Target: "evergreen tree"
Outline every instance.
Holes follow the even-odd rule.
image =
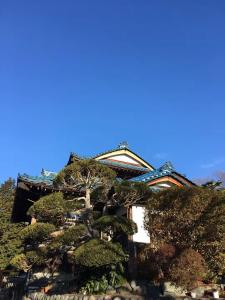
[[[59,173],[54,182],[56,186],[65,189],[74,190],[83,194],[83,197],[76,198],[76,200],[85,200],[85,208],[91,208],[91,194],[97,189],[101,188],[106,192],[112,187],[114,180],[116,176],[116,173],[106,166],[99,163],[95,160],[82,160],[73,163],[67,166]]]
[[[117,242],[117,237],[122,234],[131,235],[136,232],[136,225],[125,217],[113,215],[108,215],[108,209],[96,212],[94,209],[96,203],[100,201],[112,208],[111,194],[114,189],[115,183],[115,173],[107,167],[93,160],[75,162],[63,169],[55,179],[55,185],[63,190],[60,192],[56,192],[41,198],[30,207],[28,214],[36,218],[37,222],[28,226],[22,230],[20,234],[24,247],[24,252],[14,257],[11,262],[16,268],[26,271],[40,267],[47,268],[53,275],[55,271],[59,269],[69,265],[79,273],[79,279],[77,283],[83,292],[98,292],[106,289],[110,285],[115,285],[119,283],[125,275],[123,265],[128,259],[128,255],[122,245]],[[77,217],[77,221],[73,224],[68,224],[68,217],[71,213]],[[113,206],[117,207],[116,202]]]
[[[5,272],[10,266],[10,261],[15,254],[19,254],[22,250],[22,244],[19,235],[20,230],[23,228],[24,224],[15,224],[11,223],[11,217],[13,205],[15,190],[15,181],[11,178],[10,178],[0,185],[0,273]]]

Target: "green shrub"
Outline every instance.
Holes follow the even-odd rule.
[[[39,200],[36,202],[29,208],[28,213],[30,216],[34,216],[38,221],[43,222],[47,222],[51,221],[52,224],[58,225],[62,224],[64,220],[65,205],[64,202],[63,194],[61,192],[57,192],[43,197]]]
[[[25,243],[36,244],[37,244],[46,240],[50,238],[50,233],[51,233],[55,230],[55,226],[53,224],[43,223],[36,223],[27,226],[23,229],[21,230],[20,235],[22,239],[23,239]]]
[[[127,261],[128,257],[128,255],[124,253],[124,252],[121,245],[117,243],[107,242],[97,239],[92,239],[78,247],[74,252],[73,255],[74,261],[76,264],[81,265],[87,267],[98,267],[115,264],[122,262]]]

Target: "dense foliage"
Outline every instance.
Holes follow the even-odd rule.
[[[13,179],[9,178],[6,182],[0,185],[0,243],[0,271],[6,270],[10,265],[10,261],[14,255],[22,251],[22,244],[19,235],[21,228],[23,228],[23,224],[15,224],[11,223],[11,215],[13,207],[14,196],[15,190],[15,182]]]
[[[133,235],[137,230],[137,225],[133,221],[128,219],[125,217],[113,215],[104,215],[96,220],[93,224],[93,227],[97,229],[106,233],[113,238],[113,236],[119,233],[123,233],[127,235]]]
[[[172,263],[170,268],[169,277],[171,281],[175,283],[179,286],[183,286],[187,288],[188,289],[195,287],[197,284],[198,280],[200,280],[206,276],[207,270],[206,264],[204,259],[200,253],[190,248],[191,249],[186,249],[182,251],[180,255],[174,259]]]
[[[54,183],[56,187],[75,191],[82,192],[83,196],[75,199],[78,200],[84,200],[86,208],[90,208],[93,203],[91,203],[91,193],[96,190],[100,188],[106,192],[112,187],[116,174],[113,170],[99,163],[95,160],[89,159],[91,160],[82,160],[78,162],[75,162],[65,167],[57,176]]]
[[[34,245],[38,245],[39,243],[49,239],[50,233],[53,233],[51,232],[55,231],[55,227],[53,224],[43,223],[38,223],[40,222],[26,226],[24,229],[21,230],[20,235],[23,241],[28,244]]]
[[[118,205],[125,206],[123,207],[128,207],[137,203],[146,203],[147,200],[151,197],[152,193],[151,188],[150,190],[147,184],[141,182],[121,181],[116,183],[114,187],[114,192],[112,196],[112,201]]]
[[[76,249],[73,254],[73,258],[76,264],[86,267],[100,267],[110,265],[115,265],[121,262],[127,261],[128,257],[124,252],[121,245],[117,243],[118,244],[98,239],[91,239]]]
[[[125,186],[125,183],[116,182],[115,178],[116,174],[109,168],[93,160],[82,160],[73,163],[63,169],[56,178],[54,183],[57,188],[64,192],[55,192],[41,198],[30,207],[28,214],[36,219],[37,223],[29,225],[21,231],[20,236],[23,243],[24,249],[23,253],[15,256],[11,261],[11,264],[18,269],[28,272],[30,269],[34,270],[41,267],[48,270],[53,275],[55,271],[64,269],[71,270],[77,274],[78,278],[77,284],[83,292],[100,292],[104,290],[109,286],[114,286],[124,280],[124,265],[128,260],[128,255],[124,247],[118,241],[120,237],[134,234],[137,228],[135,223],[123,216],[114,215],[115,211],[122,206],[118,203],[126,204],[128,200],[136,202],[136,198],[141,199],[146,196],[147,190],[143,185],[135,184],[135,188],[130,184]],[[98,210],[94,209],[97,203]],[[71,216],[74,217],[71,222]]]
[[[173,245],[180,256],[183,251],[190,248],[200,253],[206,262],[208,269],[207,277],[213,279],[224,276],[225,270],[224,250],[225,248],[225,192],[201,187],[183,188],[169,189],[152,195],[148,203],[145,224],[146,229],[151,233],[151,247],[158,250],[165,244]],[[192,260],[192,264],[191,268],[195,268]],[[175,272],[173,267],[174,275]]]
[[[146,278],[150,280],[161,281],[170,281],[179,286],[188,289],[190,289],[196,286],[198,281],[200,281],[206,276],[207,272],[207,268],[206,263],[204,259],[200,253],[190,248],[182,250],[177,248],[170,244],[164,244],[158,249],[153,249],[150,245],[144,248],[139,255],[139,276]]]
[[[126,277],[126,264],[129,258],[127,251],[126,237],[134,234],[137,230],[136,224],[127,218],[126,213],[127,208],[138,203],[147,204],[145,222],[145,228],[150,232],[151,244],[146,246],[138,255],[139,275],[152,280],[169,280],[188,289],[194,286],[198,280],[215,280],[225,275],[225,192],[208,186],[189,188],[171,188],[154,194],[146,184],[117,180],[115,172],[93,160],[83,160],[74,162],[62,170],[56,178],[54,184],[60,192],[55,192],[46,196],[42,197],[31,206],[27,213],[38,221],[22,229],[23,225],[10,223],[10,219],[15,188],[14,183],[11,179],[0,187],[1,223],[0,236],[1,240],[0,251],[0,266],[3,270],[11,264],[17,269],[26,272],[38,270],[46,270],[53,275],[56,271],[64,270],[73,272],[77,279],[76,284],[79,290],[84,293],[100,293],[123,282]]]
[[[50,219],[53,224],[58,225],[63,224],[64,220],[64,209],[65,211],[63,194],[59,192],[57,193],[53,193],[49,195],[43,197],[38,201],[33,204],[28,211],[28,214],[37,219],[38,221],[43,222],[49,222]]]

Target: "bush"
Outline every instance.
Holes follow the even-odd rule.
[[[96,220],[93,225],[97,230],[108,232],[111,230],[115,233],[123,233],[128,235],[132,235],[137,232],[137,225],[131,220],[125,217],[113,215],[105,215],[107,216],[103,216]]]
[[[185,250],[176,258],[172,264],[170,271],[170,280],[177,285],[189,289],[195,287],[197,283],[197,281],[204,279],[206,275],[207,271],[205,261],[201,254],[194,250],[190,248]]]
[[[223,274],[224,270],[224,264],[220,262],[223,260],[221,254],[224,255],[225,243],[225,192],[201,187],[193,187],[191,188],[172,188],[161,191],[157,193],[153,193],[147,204],[145,222],[145,228],[151,233],[151,243],[157,250],[164,243],[175,245],[179,249],[186,249],[191,248],[196,250],[204,257],[210,272],[210,280],[214,280]]]
[[[51,224],[45,223],[36,223],[34,224],[28,225],[28,226],[21,230],[20,234],[22,239],[24,240],[24,242],[32,244],[37,244],[46,240],[49,239],[51,233],[55,230],[55,226]]]
[[[170,244],[164,244],[157,250],[154,249],[149,246],[146,247],[139,253],[138,258],[138,271],[140,276],[148,280],[152,280],[157,281],[167,276],[172,261],[176,254],[176,250],[174,246]]]
[[[62,224],[64,220],[65,204],[63,196],[64,195],[60,192],[56,192],[58,193],[53,193],[49,195],[43,197],[32,205],[29,209],[28,212],[29,215],[33,216],[39,220],[37,221],[43,222],[47,222],[51,221],[52,224],[58,225]]]
[[[69,228],[64,231],[63,235],[59,237],[59,241],[60,239],[64,245],[67,245],[74,246],[80,241],[83,236],[87,235],[88,231],[87,232],[87,227],[83,224],[78,224],[80,225],[76,225]]]
[[[12,259],[10,262],[11,265],[17,269],[26,272],[30,269],[30,267],[27,260],[26,256],[23,254],[19,254],[17,255],[13,258]]]
[[[126,280],[124,277],[124,269],[121,263],[117,265],[118,266],[112,265],[98,269],[91,277],[89,272],[89,276],[87,275],[88,279],[87,281],[87,277],[85,283],[81,288],[80,291],[85,294],[88,294],[105,293],[107,289],[111,289],[120,286],[126,282]]]
[[[127,261],[128,257],[124,252],[121,245],[119,244],[108,242],[104,242],[106,241],[96,239],[92,239],[78,247],[74,252],[73,255],[74,260],[76,264],[87,267],[100,267],[115,264],[117,264],[121,262]]]

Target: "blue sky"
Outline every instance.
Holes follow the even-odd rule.
[[[11,176],[16,178],[18,172],[38,175],[42,167],[55,171],[63,167],[72,151],[82,155],[92,155],[115,147],[125,139],[133,150],[157,167],[165,161],[171,160],[177,169],[191,178],[212,176],[217,170],[225,170],[225,0],[219,0],[154,0],[122,0],[96,1],[59,0],[19,1],[1,0],[0,5],[0,100],[1,108],[0,127],[1,131],[0,154],[0,182]]]

